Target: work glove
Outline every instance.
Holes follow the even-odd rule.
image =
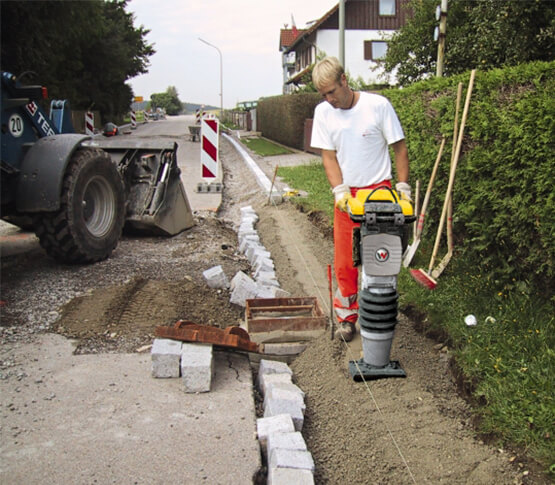
[[[345,212],[347,211],[347,206],[348,202],[352,197],[350,189],[348,185],[344,184],[340,184],[332,189],[335,199],[335,205],[340,211]]]
[[[398,182],[395,187],[396,190],[398,194],[400,194],[401,199],[404,199],[410,201],[408,202],[412,202],[411,193],[411,188],[409,184],[405,182]]]

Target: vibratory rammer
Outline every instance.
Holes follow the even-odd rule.
[[[401,199],[397,192],[388,188],[370,189],[359,190],[354,198],[349,200],[348,211],[350,218],[361,225],[355,228],[353,236],[353,256],[354,264],[362,267],[362,280],[359,295],[359,323],[361,331],[363,358],[349,362],[349,371],[354,380],[373,379],[392,377],[406,377],[406,373],[401,367],[398,361],[390,361],[390,353],[397,319],[398,309],[397,276],[400,272],[403,253],[408,243],[408,226],[415,221],[412,205],[408,200]]]

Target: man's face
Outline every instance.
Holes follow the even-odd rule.
[[[347,109],[350,107],[352,100],[352,93],[348,87],[345,74],[343,74],[339,82],[336,81],[322,86],[318,91],[327,102],[331,104],[334,108]]]

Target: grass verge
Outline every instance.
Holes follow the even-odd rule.
[[[414,281],[407,270],[403,268],[399,276],[399,284],[401,308],[422,315],[420,323],[424,332],[437,335],[447,342],[473,404],[480,432],[489,436],[503,446],[516,446],[543,465],[551,476],[555,476],[555,453],[553,444],[555,427],[555,334],[554,330],[555,316],[553,301],[542,299],[526,291],[527,285],[514,281],[514,289],[509,291],[483,276],[480,265],[465,258],[462,250],[451,262],[439,279],[437,288],[432,291],[422,287]],[[308,192],[308,198],[293,199],[294,203],[302,205],[305,211],[322,211],[332,221],[333,199],[321,163],[311,165],[279,168],[278,173],[291,187]],[[412,267],[426,267],[431,248],[422,243]],[[468,327],[463,320],[468,314],[476,315],[477,325]]]
[[[246,138],[241,138],[241,142],[251,150],[259,155],[264,157],[269,156],[279,155],[292,153],[290,150],[282,146],[272,142],[264,138],[254,137],[250,137]]]
[[[324,213],[331,223],[333,219],[333,197],[322,165],[319,161],[311,164],[292,167],[280,167],[277,174],[284,179],[290,187],[307,192],[307,197],[294,199],[294,203],[302,207],[307,211],[318,211]]]

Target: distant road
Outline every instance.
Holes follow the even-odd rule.
[[[180,115],[178,116],[169,116],[164,120],[151,121],[137,125],[137,130],[125,130],[126,133],[131,131],[131,135],[122,136],[143,137],[161,137],[175,141],[178,145],[177,157],[178,165],[182,171],[181,178],[192,210],[217,210],[221,202],[221,194],[215,193],[197,193],[197,185],[202,182],[200,163],[200,141],[192,142],[188,126],[195,125],[195,115]],[[222,182],[222,170],[217,181]]]

